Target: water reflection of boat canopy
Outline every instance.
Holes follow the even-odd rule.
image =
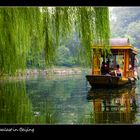
[[[96,43],[92,46],[93,52],[93,57],[92,74],[86,76],[87,80],[88,80],[92,87],[104,87],[102,86],[109,87],[114,87],[126,84],[136,82],[134,81],[138,78],[135,78],[136,63],[137,61],[136,56],[138,53],[137,49],[132,46],[127,38],[113,38],[115,39],[110,39],[110,53],[106,54],[103,48],[103,44],[101,43]],[[109,70],[109,73],[105,75],[104,76],[101,72],[101,63],[107,61],[107,65]],[[117,68],[117,65],[119,65],[121,70],[122,70],[122,76],[121,78],[114,74]]]
[[[132,123],[135,119],[135,115],[137,107],[136,104],[135,87],[133,87],[128,89],[126,88],[120,90],[119,88],[117,91],[117,89],[110,91],[112,90],[95,89],[91,89],[88,93],[87,99],[93,102],[93,109],[94,121],[97,123]],[[109,92],[110,94],[107,93]]]

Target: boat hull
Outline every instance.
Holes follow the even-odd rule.
[[[134,84],[136,80],[137,79],[131,78],[120,78],[116,76],[112,76],[100,75],[86,75],[87,80],[92,87],[95,88],[112,88],[121,87],[125,85],[132,84]]]

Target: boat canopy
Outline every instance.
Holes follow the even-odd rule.
[[[101,68],[102,62],[104,62],[108,63],[109,70],[113,70],[117,69],[117,65],[119,65],[123,72],[123,76],[126,77],[134,76],[134,69],[137,67],[136,56],[138,54],[138,50],[134,47],[133,47],[128,38],[111,38],[108,43],[110,47],[110,53],[106,52],[107,55],[102,54],[104,53],[103,50],[105,46],[104,44],[107,44],[107,40],[106,42],[100,41],[99,40],[95,42],[94,43],[92,46],[93,52],[93,56],[92,74],[95,75],[101,75]],[[131,66],[131,70],[130,68]]]
[[[113,38],[109,40],[109,45],[111,50],[115,50],[113,49],[118,50],[132,50],[132,53],[137,54],[138,54],[138,50],[131,45],[133,44],[130,44],[130,42],[128,38]],[[102,41],[102,43],[100,42],[99,44],[99,41],[98,41],[94,42],[94,44],[92,46],[93,50],[95,47],[95,49],[100,48],[98,49],[103,49],[103,45],[104,46]]]

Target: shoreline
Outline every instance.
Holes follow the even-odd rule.
[[[57,68],[59,67],[53,67],[55,68],[50,68],[42,70],[40,69],[27,69],[23,71],[21,70],[17,70],[17,73],[16,74],[12,76],[6,75],[1,76],[0,79],[1,80],[22,80],[32,78],[37,78],[39,76],[44,76],[48,77],[46,76],[57,75],[63,76],[70,75],[79,75],[83,74],[90,73],[90,69],[86,68],[81,68],[77,67],[73,68],[61,67]]]

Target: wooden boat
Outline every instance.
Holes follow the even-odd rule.
[[[115,87],[121,87],[128,84],[134,84],[136,79],[132,77],[133,78],[120,78],[116,76],[112,76],[100,75],[87,75],[86,77],[92,87],[96,88],[100,88],[102,87],[106,88],[110,87],[114,88]]]
[[[114,87],[118,87],[123,86],[129,84],[134,84],[135,82],[138,78],[139,77],[135,75],[137,67],[137,61],[136,56],[138,53],[137,49],[132,46],[127,38],[118,38],[114,39],[110,39],[111,52],[106,58],[105,56],[103,53],[103,46],[98,44],[98,51],[97,48],[96,50],[97,46],[95,45],[92,46],[93,52],[93,59],[92,74],[90,75],[86,75],[86,77],[90,85],[94,88],[100,88],[104,87],[109,88],[109,87],[113,88]],[[108,63],[109,73],[104,75],[102,74],[101,73],[101,62],[106,60],[107,58]],[[116,68],[117,70],[117,65],[119,65],[122,70],[123,76],[121,77],[116,76],[115,73]]]

